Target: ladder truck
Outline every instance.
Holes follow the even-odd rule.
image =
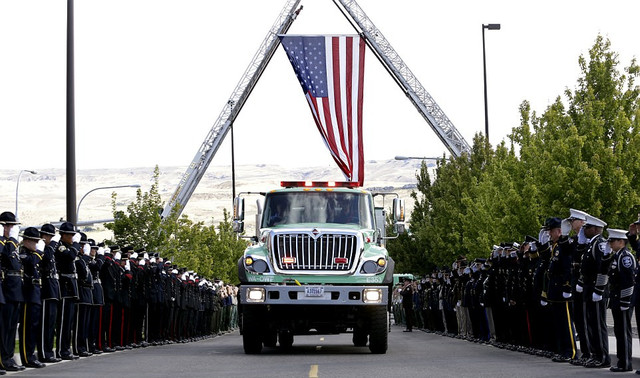
[[[271,59],[279,44],[278,34],[285,34],[300,13],[302,7],[297,8],[302,0],[287,0],[285,4],[233,92],[181,179],[175,191],[166,204],[160,216],[165,219],[175,211],[179,216],[193,193],[242,108]],[[469,145],[443,111],[422,85],[379,30],[368,17],[359,5],[356,0],[332,0],[358,34],[362,36],[371,50],[402,90],[453,156],[457,157],[470,151]]]

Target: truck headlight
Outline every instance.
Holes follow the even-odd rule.
[[[250,302],[263,302],[265,301],[266,293],[264,288],[247,288],[246,295],[247,301]]]
[[[381,303],[382,301],[382,290],[380,289],[364,289],[363,292],[363,299],[364,303]]]

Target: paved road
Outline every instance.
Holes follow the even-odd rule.
[[[481,377],[605,377],[614,375],[606,369],[589,369],[563,364],[554,363],[547,359],[422,332],[403,333],[401,327],[392,326],[388,353],[384,355],[371,355],[367,348],[352,347],[350,334],[338,335],[296,337],[292,351],[286,354],[278,349],[265,349],[261,355],[247,355],[243,353],[241,337],[237,332],[193,343],[152,347],[90,357],[76,361],[53,364],[43,369],[30,369],[17,373],[9,373],[6,377],[120,377],[252,377]],[[634,359],[635,366],[640,368],[640,360]]]

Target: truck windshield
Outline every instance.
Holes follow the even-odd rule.
[[[370,197],[362,193],[336,192],[324,192],[289,192],[271,193],[266,197],[262,223],[262,227],[271,227],[284,224],[313,223],[357,224],[362,228],[373,229],[373,224]]]

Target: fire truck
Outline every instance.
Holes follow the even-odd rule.
[[[355,346],[368,346],[372,353],[386,353],[388,344],[390,296],[392,291],[394,263],[385,248],[385,220],[384,197],[390,193],[382,195],[383,207],[375,207],[373,198],[379,195],[357,187],[357,183],[345,182],[282,182],[282,188],[264,194],[264,206],[258,206],[254,244],[248,247],[239,261],[241,327],[244,351],[248,354],[260,353],[263,347],[291,348],[295,335],[353,333],[352,341]],[[234,230],[244,232],[244,197],[253,193],[241,193],[234,201]],[[392,210],[395,232],[404,232],[404,202],[394,194]]]

